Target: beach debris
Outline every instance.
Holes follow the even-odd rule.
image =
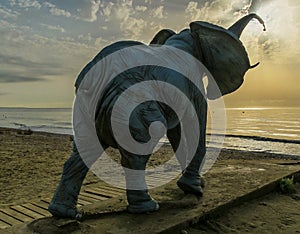
[[[33,133],[33,131],[29,128],[29,129],[23,130],[19,130],[16,132],[20,135],[32,135]]]
[[[188,234],[188,231],[184,230],[181,230],[180,234]]]
[[[12,123],[16,126],[19,126],[18,130],[17,128],[17,133],[21,135],[30,135],[34,132],[30,129],[30,127],[25,124],[19,123]]]
[[[279,183],[280,191],[285,194],[291,194],[296,192],[295,186],[294,183],[294,177],[290,177],[292,178],[285,178],[281,179]]]

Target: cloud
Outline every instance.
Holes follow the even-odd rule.
[[[103,37],[99,37],[95,39],[95,43],[94,44],[97,48],[101,48],[108,44],[108,41],[102,38]]]
[[[66,11],[62,9],[54,8],[52,8],[49,10],[52,15],[59,16],[71,17],[71,13]]]
[[[198,7],[198,2],[190,1],[192,2],[189,2],[185,10],[185,14],[186,12],[190,17],[192,16],[197,19],[200,18],[201,13],[201,9],[199,8]]]
[[[136,12],[137,11],[145,12],[147,9],[147,7],[145,6],[137,5],[135,8]]]
[[[0,77],[1,87],[10,92],[9,88],[13,89],[11,97],[21,95],[15,95],[17,86],[24,91],[24,85],[29,87],[36,86],[45,87],[44,80],[49,81],[47,85],[59,86],[66,93],[63,83],[67,87],[71,87],[76,76],[84,66],[90,60],[105,46],[115,41],[132,39],[148,43],[155,33],[162,28],[169,28],[178,32],[187,27],[192,20],[202,20],[214,23],[227,28],[238,19],[249,12],[258,12],[267,22],[267,32],[263,32],[260,24],[256,21],[250,22],[243,34],[242,40],[248,52],[252,64],[258,61],[271,64],[275,61],[279,63],[297,62],[300,58],[300,46],[297,45],[300,37],[300,17],[299,0],[290,0],[286,1],[278,0],[190,0],[186,1],[178,0],[167,1],[133,0],[66,0],[62,1],[52,0],[9,0],[0,2],[0,62],[1,66]],[[16,82],[22,82],[19,86]]]
[[[0,83],[15,83],[26,82],[30,82],[45,81],[45,79],[43,79],[35,77],[25,76],[21,75],[13,74],[9,72],[6,72],[0,71]]]
[[[63,16],[67,17],[67,18],[72,16],[70,12],[67,11],[56,7],[57,6],[53,4],[48,2],[44,2],[44,4],[43,2],[44,6],[50,8],[49,11],[52,15],[57,16]]]
[[[156,8],[151,11],[151,15],[155,18],[161,19],[164,18],[164,6],[160,6]]]
[[[50,80],[69,79],[75,77],[87,61],[88,61],[94,56],[97,49],[95,42],[96,38],[88,37],[77,39],[77,35],[71,34],[67,31],[63,37],[49,32],[49,30],[54,30],[64,32],[65,30],[59,25],[54,25],[47,23],[38,23],[35,25],[43,26],[46,30],[40,27],[36,30],[38,28],[31,28],[18,25],[4,20],[0,20],[0,39],[1,43],[0,62],[2,66],[1,72],[1,82],[29,82],[40,81],[46,79]]]
[[[59,31],[63,33],[65,32],[65,29],[58,25],[54,26],[54,25],[45,24],[41,23],[40,25],[45,27],[50,30]]]
[[[243,39],[248,48],[257,51],[262,51],[257,59],[262,60],[269,60],[275,63],[281,64],[288,63],[300,62],[300,51],[299,40],[300,32],[299,28],[300,24],[300,18],[296,19],[300,11],[300,5],[294,3],[297,1],[287,1],[273,0],[263,1],[253,1],[251,8],[253,10],[264,19],[267,28],[267,32],[262,32],[258,24],[249,24],[243,35]]]
[[[32,66],[36,63],[34,63],[21,57],[13,56],[12,55],[0,54],[0,62],[1,64],[17,66]]]
[[[138,19],[133,17],[129,17],[120,24],[120,27],[123,33],[127,36],[132,36],[135,38],[140,36],[145,28],[146,28],[147,24],[147,22],[142,19]]]
[[[29,8],[33,8],[40,9],[41,7],[41,3],[40,5],[39,1],[35,0],[9,0],[10,5],[13,6],[17,6],[21,8],[26,8],[27,11]]]
[[[101,1],[99,0],[84,0],[84,7],[79,9],[78,10],[79,14],[80,12],[80,16],[78,18],[88,22],[95,22],[97,19],[98,18],[97,15],[100,9],[101,3]]]
[[[107,2],[109,3],[105,3],[101,4],[101,14],[106,17],[107,17],[107,18],[111,16],[112,10],[115,4],[111,2]]]
[[[225,26],[232,22],[233,19],[241,17],[241,16],[249,13],[249,10],[252,4],[252,0],[242,0],[244,1],[236,0],[231,1],[219,0],[212,1],[201,1],[203,2],[190,1],[187,5],[185,11],[188,22],[198,20],[209,21],[209,22]]]
[[[11,9],[9,9],[1,5],[0,6],[0,16],[4,19],[11,19],[16,20],[20,14],[20,13],[15,11]]]
[[[60,62],[62,61],[56,60],[48,61],[41,58],[40,59],[45,61],[34,62],[28,58],[25,58],[21,56],[17,56],[2,54],[0,54],[0,63],[4,66],[0,72],[0,82],[24,82],[41,81],[47,79],[47,77],[63,75],[69,73],[69,68],[64,64]]]
[[[101,9],[101,15],[105,18],[104,20],[109,23],[110,28],[114,27],[118,27],[121,32],[123,37],[131,37],[137,39],[142,35],[148,24],[146,19],[144,19],[146,15],[143,15],[143,11],[136,11],[132,1],[119,0],[115,2],[103,3]],[[137,7],[140,9],[144,9],[145,8]]]
[[[286,1],[276,0],[234,0],[232,1],[218,0],[212,1],[190,1],[185,8],[187,23],[196,20],[201,20],[210,22],[221,26],[227,28],[231,25],[238,19],[251,12],[255,12],[264,19],[267,27],[267,32],[262,32],[262,26],[256,21],[250,22],[244,31],[242,36],[242,40],[253,60],[270,60],[277,63],[284,63],[292,61],[300,61],[300,47],[298,44],[300,33],[300,17],[297,22],[297,15],[299,15],[300,9],[299,1],[295,0]]]
[[[91,43],[91,42],[93,39],[91,35],[91,33],[86,33],[88,34],[81,34],[77,36],[79,37],[77,37],[79,42],[86,43],[88,44]]]

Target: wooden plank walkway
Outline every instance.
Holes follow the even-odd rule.
[[[45,198],[41,200],[29,202],[25,204],[19,205],[15,205],[5,208],[0,208],[0,230],[24,223],[30,222],[36,219],[46,217],[52,215],[48,212],[47,208],[50,202],[50,199]],[[84,187],[79,196],[78,203],[78,207],[90,204],[95,202],[107,200],[107,199],[119,196],[125,193],[125,190],[104,185],[99,186],[95,185],[88,185]]]

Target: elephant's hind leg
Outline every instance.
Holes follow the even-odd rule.
[[[73,151],[69,159],[65,163],[64,165],[61,179],[52,199],[49,205],[48,210],[53,216],[60,218],[67,218],[80,219],[83,215],[76,208],[79,193],[84,179],[89,169],[84,162],[81,157],[74,142],[73,147]]]
[[[126,182],[126,191],[128,204],[127,210],[131,213],[142,213],[151,212],[155,211],[159,209],[159,205],[156,201],[152,199],[148,192],[147,185],[145,179],[145,172],[146,164],[150,156],[151,155],[138,155],[132,154],[128,152],[121,148],[119,148],[122,157],[121,162],[125,172]]]
[[[55,217],[68,218],[80,218],[81,214],[77,211],[76,206],[79,192],[83,181],[88,171],[88,167],[85,164],[80,156],[75,144],[73,146],[73,151],[69,159],[65,163],[63,169],[62,177],[48,208],[49,212]]]

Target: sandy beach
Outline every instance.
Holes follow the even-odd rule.
[[[0,185],[1,189],[0,196],[0,207],[5,207],[8,205],[17,204],[21,204],[27,201],[44,197],[50,197],[54,191],[61,175],[62,168],[64,161],[69,157],[72,147],[71,136],[46,133],[41,133],[35,132],[29,135],[28,132],[10,129],[0,129],[0,153],[1,157],[0,176]],[[87,177],[86,183],[92,182],[98,178],[90,174]]]
[[[72,147],[72,137],[68,135],[63,135],[39,132],[34,132],[0,128],[0,153],[1,157],[0,176],[0,208],[4,208],[10,205],[22,204],[34,200],[51,197],[60,178],[63,164],[70,154]],[[243,163],[243,160],[250,160],[257,161],[268,160],[272,163],[282,161],[287,162],[296,161],[282,155],[274,155],[266,153],[257,153],[244,151],[222,150],[221,154],[218,160],[217,164],[238,163]],[[153,155],[149,161],[149,166],[153,166],[161,163],[166,160],[173,154],[170,146],[166,145]],[[210,225],[219,226],[220,222],[227,223],[229,218],[231,225],[235,219],[238,226],[242,220],[233,215],[227,219],[218,220]],[[84,185],[100,182],[98,178],[89,172],[84,182]],[[118,162],[119,156],[116,150],[109,149],[109,155]],[[296,210],[287,210],[290,216],[300,221]],[[282,206],[282,200],[275,200],[280,198],[268,199],[274,205]],[[198,226],[196,231],[191,228],[188,232],[193,233],[203,229],[203,226]],[[289,203],[291,207],[295,207],[295,203],[299,205],[299,201],[294,200]],[[245,206],[242,210],[247,209],[250,213],[253,207],[249,206]],[[292,222],[291,224],[294,231],[299,227]],[[270,211],[262,211],[261,214],[265,216]],[[259,219],[259,210],[256,214],[255,219]],[[236,183],[236,189],[239,190],[239,183]],[[236,210],[234,214],[241,211]],[[257,203],[262,204],[263,200]],[[224,225],[224,230],[228,231]],[[213,228],[208,230],[212,232]]]
[[[72,150],[72,145],[73,137],[69,135],[65,135],[41,132],[35,132],[4,128],[0,128],[0,153],[1,157],[0,176],[0,187],[3,188],[0,192],[0,208],[10,205],[21,204],[35,199],[44,198],[50,198],[54,192],[57,185],[60,179],[64,162],[68,159]],[[171,146],[162,147],[162,148],[151,157],[148,162],[148,166],[154,166],[164,162],[172,156]],[[83,185],[99,182],[99,178],[89,171]],[[119,162],[120,156],[117,150],[110,148],[106,151],[110,157]]]

